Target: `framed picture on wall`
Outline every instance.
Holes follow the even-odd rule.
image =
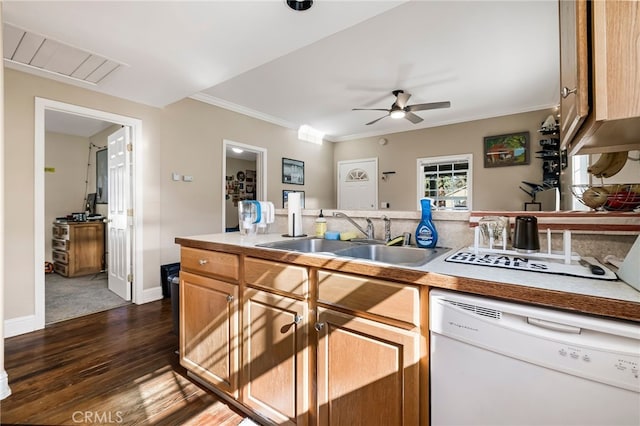
[[[484,157],[484,167],[488,168],[521,165],[527,165],[530,161],[529,136],[529,132],[520,132],[516,133],[485,137],[483,149]]]
[[[300,193],[301,203],[301,208],[305,209],[305,192],[303,191],[288,190],[284,190],[282,191],[283,203],[283,208],[288,208],[288,197],[289,193]]]
[[[108,204],[108,149],[103,149],[96,152],[96,195],[95,204]]]
[[[304,185],[304,163],[303,161],[286,158],[282,158],[282,183],[300,185]]]

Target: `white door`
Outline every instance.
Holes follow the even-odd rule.
[[[378,205],[378,158],[367,159],[343,161],[338,161],[338,209],[349,210],[376,210]]]
[[[127,125],[123,127],[108,137],[108,219],[107,224],[108,246],[108,288],[116,294],[126,300],[131,300],[131,283],[129,279],[131,271],[131,240],[132,220],[131,209],[131,193],[130,188],[131,158],[130,129]]]

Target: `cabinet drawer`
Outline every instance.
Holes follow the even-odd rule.
[[[68,240],[60,239],[52,239],[52,248],[53,250],[64,251],[68,251],[70,247],[69,241]]]
[[[277,290],[303,297],[308,296],[308,273],[306,268],[276,262],[268,261],[252,258],[246,258],[244,263],[245,267],[245,280],[247,284],[268,289]]]
[[[68,254],[67,252],[59,251],[53,251],[52,256],[54,262],[60,262],[58,263],[68,264]]]
[[[237,281],[239,277],[239,258],[237,255],[213,251],[183,247],[181,250],[181,268],[192,272],[215,276]]]
[[[54,224],[52,230],[52,234],[53,238],[69,240],[69,225]]]
[[[68,276],[69,274],[69,272],[68,265],[62,263],[56,262],[54,262],[54,270],[55,272],[61,274],[59,275]]]
[[[340,307],[355,311],[366,312],[377,316],[383,319],[389,319],[394,322],[399,321],[418,327],[420,323],[420,303],[419,288],[411,286],[393,283],[375,279],[325,271],[318,271],[318,302]]]

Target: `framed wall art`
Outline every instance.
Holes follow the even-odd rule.
[[[303,191],[287,190],[283,190],[282,193],[283,208],[288,208],[288,197],[289,193],[294,193],[292,192],[300,193],[301,204],[301,208],[305,209],[305,192]]]
[[[529,132],[520,132],[516,133],[485,137],[483,149],[484,157],[484,167],[487,168],[508,166],[525,165],[530,163]]]
[[[286,158],[282,158],[282,183],[300,185],[304,185],[304,163],[303,161]]]

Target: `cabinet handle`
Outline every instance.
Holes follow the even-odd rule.
[[[302,322],[303,317],[301,315],[297,314],[296,314],[294,318],[294,324],[300,324],[301,320]]]
[[[320,322],[316,322],[314,326],[315,330],[319,332],[324,328],[325,324]]]
[[[570,89],[566,86],[562,88],[561,93],[562,98],[567,98],[570,94],[574,94],[577,92],[577,88],[571,89]]]
[[[234,300],[234,296],[230,295],[226,295],[228,296],[226,298],[227,302],[232,302]]]
[[[201,259],[197,262],[201,265],[204,265],[208,263],[208,260],[206,259]]]

